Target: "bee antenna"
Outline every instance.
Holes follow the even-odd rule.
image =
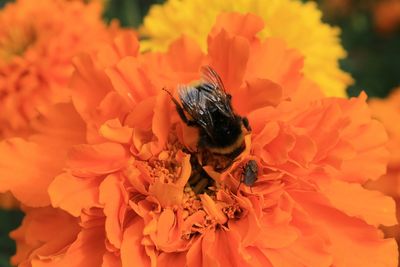
[[[169,91],[164,87],[161,89],[166,92],[170,95],[171,98],[173,98],[173,96],[171,92]]]
[[[161,89],[166,92],[167,92],[170,97],[176,106],[178,108],[179,108],[178,112],[180,113],[184,111],[180,111],[181,107],[179,103],[172,94],[171,92],[164,88]]]

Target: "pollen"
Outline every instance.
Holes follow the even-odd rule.
[[[173,183],[176,179],[176,172],[177,166],[175,165],[171,162],[169,161],[154,160],[150,161],[148,165],[148,169],[150,173],[150,176],[165,183]]]
[[[177,159],[178,155],[176,154],[181,153],[180,146],[178,142],[174,142],[167,145],[167,149],[163,151],[156,157],[152,158],[146,162],[145,162],[150,175],[154,180],[160,181],[164,183],[175,183],[179,176],[181,168],[180,164]]]
[[[228,220],[239,220],[242,216],[243,210],[233,198],[232,193],[226,184],[217,182],[211,177],[207,173],[203,168],[201,161],[205,161],[209,164],[214,164],[218,167],[222,167],[231,164],[228,158],[215,156],[211,153],[194,154],[188,155],[180,144],[176,139],[170,138],[163,151],[156,156],[144,161],[136,161],[136,163],[144,167],[145,173],[149,178],[150,186],[150,190],[160,203],[163,210],[171,208],[177,212],[178,209],[184,225],[190,225],[181,231],[181,239],[188,241],[205,232],[209,229],[216,229],[220,227],[226,227]],[[186,163],[186,169],[190,163],[190,172],[186,173],[186,181],[182,185],[182,173],[184,173]],[[187,161],[184,165],[184,157]]]
[[[202,209],[202,205],[201,201],[198,196],[199,195],[196,195],[190,186],[186,186],[184,190],[184,193],[182,207],[186,216],[187,217],[193,214],[197,211]]]

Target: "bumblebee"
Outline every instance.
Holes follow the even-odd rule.
[[[247,118],[238,115],[234,113],[231,102],[231,95],[227,94],[221,79],[214,69],[208,66],[201,68],[201,81],[196,85],[186,85],[178,87],[178,93],[182,106],[179,103],[168,91],[176,107],[177,112],[184,123],[191,127],[195,127],[199,129],[199,135],[198,148],[206,149],[214,154],[224,155],[230,158],[234,158],[242,152],[244,148],[244,133],[251,130]]]
[[[254,160],[249,160],[243,168],[242,178],[240,181],[238,188],[238,190],[240,186],[242,182],[243,183],[247,186],[252,187],[256,181],[258,177],[258,166],[256,161]]]

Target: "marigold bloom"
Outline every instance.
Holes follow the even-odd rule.
[[[296,48],[305,56],[304,71],[307,77],[319,84],[325,93],[329,96],[346,96],[346,87],[353,82],[351,77],[340,69],[338,60],[345,57],[346,53],[340,44],[339,37],[340,30],[321,22],[321,13],[314,2],[303,3],[297,0],[232,0],[226,1],[222,0],[214,1],[206,4],[200,0],[169,0],[161,5],[154,5],[145,18],[141,32],[146,39],[141,42],[143,50],[163,51],[182,34],[189,36],[201,44],[204,52],[206,48],[207,36],[218,14],[222,11],[251,12],[262,17],[266,26],[259,34],[262,38],[269,37],[278,37],[284,39],[291,48]]]
[[[76,71],[72,81],[72,97],[76,112],[65,105],[60,114],[54,111],[46,115],[55,118],[63,113],[62,120],[44,119],[37,137],[28,140],[14,139],[0,143],[0,155],[10,155],[0,159],[0,175],[10,191],[17,192],[25,204],[47,205],[50,199],[56,218],[74,216],[80,221],[78,232],[75,221],[71,219],[70,230],[59,240],[45,232],[42,244],[23,226],[13,236],[25,236],[18,246],[29,246],[13,260],[21,265],[46,266],[189,266],[397,266],[397,247],[394,240],[384,238],[376,226],[396,224],[394,201],[380,193],[364,189],[361,184],[370,179],[375,179],[385,172],[387,153],[384,145],[387,137],[381,125],[370,117],[365,95],[352,99],[324,98],[318,87],[302,75],[303,58],[298,51],[289,48],[283,40],[274,38],[258,39],[257,34],[263,27],[262,19],[250,14],[227,13],[219,17],[208,38],[208,52],[204,53],[195,42],[185,37],[173,42],[167,52],[138,54],[139,42],[131,35],[120,36],[112,45],[104,47],[90,56],[83,56],[75,61]],[[197,132],[181,121],[169,96],[161,89],[165,88],[176,94],[176,86],[198,80],[200,67],[208,64],[218,72],[232,99],[235,112],[248,118],[253,131],[245,136],[246,148],[231,166],[219,172],[209,163],[203,167],[210,177],[201,187],[204,176],[197,177],[196,167],[186,149],[196,148]],[[239,184],[242,177],[242,167],[250,160],[256,160],[260,175],[252,188]],[[74,144],[83,138],[84,133],[87,139],[69,150],[66,163],[62,163],[67,137],[75,136]],[[34,223],[42,217],[34,214],[25,220]],[[58,123],[59,131],[52,131],[47,122]],[[53,165],[51,153],[62,154]],[[43,154],[55,143],[60,149]],[[30,167],[14,174],[20,164]],[[30,181],[36,181],[35,187],[25,190]],[[58,164],[60,173],[54,178],[55,168]],[[22,148],[32,146],[28,153]],[[68,216],[55,208],[67,211]]]
[[[370,189],[379,190],[387,195],[391,196],[396,200],[397,218],[400,219],[400,129],[399,125],[393,122],[400,121],[400,88],[398,88],[393,90],[389,96],[385,99],[370,99],[369,104],[372,111],[372,115],[384,125],[388,134],[389,140],[387,147],[390,152],[390,156],[387,173],[379,178],[378,180],[367,183],[366,187]],[[396,238],[398,243],[400,242],[400,229],[399,225],[392,227],[384,227],[383,229],[386,235],[387,236]]]
[[[383,124],[389,136],[389,140],[387,147],[390,153],[390,157],[387,174],[374,183],[374,187],[378,188],[387,194],[397,197],[400,197],[400,156],[400,125],[392,122],[400,121],[400,88],[396,89],[395,88],[387,99],[371,99],[368,104],[371,108],[373,116]]]
[[[35,266],[35,259],[31,261],[30,256],[31,254],[37,254],[41,255],[43,261],[47,260],[47,256],[70,245],[75,239],[80,230],[78,223],[78,219],[63,211],[49,207],[42,208],[25,208],[26,215],[22,224],[19,228],[11,233],[10,236],[18,243],[16,255],[12,256],[11,262],[21,262],[20,266]],[[32,253],[32,247],[35,251]]]
[[[27,131],[30,121],[50,104],[68,101],[67,84],[72,73],[73,69],[71,58],[75,55],[89,49],[99,41],[107,39],[110,32],[102,21],[101,16],[102,9],[100,3],[85,4],[81,1],[49,0],[32,1],[28,0],[17,0],[16,2],[7,4],[0,12],[0,66],[0,138],[22,135]]]

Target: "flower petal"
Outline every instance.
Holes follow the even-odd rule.
[[[152,143],[152,151],[153,155],[158,154],[164,147],[167,141],[171,125],[170,120],[170,116],[169,110],[170,100],[168,94],[162,94],[158,95],[154,109],[154,114],[152,122],[152,129],[155,136],[158,139]]]
[[[64,173],[57,176],[51,184],[48,191],[53,206],[61,208],[77,218],[80,214],[81,216],[81,211],[85,208],[91,208],[89,207],[99,206],[98,202],[99,186],[101,182],[99,178],[82,178],[76,177],[69,173]]]
[[[329,238],[331,245],[331,250],[334,260],[334,265],[339,266],[352,266],[356,267],[373,266],[389,266],[393,267],[397,266],[397,260],[398,256],[397,245],[394,239],[384,239],[382,233],[374,227],[357,218],[350,217],[335,209],[324,205],[316,194],[301,192],[290,192],[291,196],[295,198],[297,202],[302,203],[302,207],[309,213],[315,224],[319,226]]]
[[[108,175],[104,180],[99,187],[99,202],[104,205],[103,211],[106,217],[105,226],[106,235],[108,239],[108,241],[118,249],[121,247],[122,238],[123,234],[123,226],[126,212],[128,204],[128,194],[125,189],[123,183],[117,175]]]
[[[106,69],[106,73],[110,80],[112,84],[114,89],[118,94],[124,98],[127,104],[131,107],[140,102],[151,96],[156,94],[156,89],[151,80],[141,68],[141,65],[136,58],[130,57],[125,57],[119,62],[114,66]],[[162,88],[158,88],[159,90]]]
[[[225,215],[222,211],[220,206],[209,196],[206,194],[201,194],[200,197],[203,204],[204,208],[208,214],[214,218],[219,224],[223,224],[227,221],[227,217]]]
[[[47,151],[35,143],[26,141],[19,138],[15,138],[0,142],[0,191],[5,192],[9,190],[13,193],[16,198],[27,205],[34,206],[45,206],[51,203],[47,194],[47,189],[53,178],[62,168],[62,162],[54,162],[54,158],[47,154]]]
[[[157,261],[157,266],[160,267],[168,267],[172,266],[177,267],[183,267],[187,266],[186,259],[186,253],[182,252],[180,253],[162,253],[158,256]]]
[[[231,13],[222,13],[218,16],[214,25],[210,33],[208,39],[212,38],[221,31],[224,30],[231,35],[235,35],[244,37],[250,41],[256,40],[256,34],[264,28],[264,24],[263,20],[259,17],[251,13],[244,14],[229,12]]]
[[[123,239],[121,247],[121,255],[122,267],[141,266],[151,266],[150,259],[146,253],[145,248],[141,243],[142,243],[143,236],[142,232],[144,227],[144,223],[138,218],[132,221],[130,225],[126,227],[124,232]]]
[[[0,142],[0,191],[5,191],[9,190],[13,193],[15,197],[28,206],[45,206],[50,204],[50,200],[47,192],[49,185],[56,175],[60,173],[65,165],[66,153],[73,144],[84,142],[84,125],[76,112],[70,104],[58,104],[43,112],[41,116],[31,123],[36,133],[31,136],[29,141],[18,138],[14,138]]]
[[[94,224],[93,226],[89,226],[82,229],[77,238],[71,245],[65,253],[65,256],[61,260],[60,267],[65,266],[78,266],[97,267],[102,265],[103,257],[106,250],[104,242],[105,238],[104,233],[104,225],[100,224],[101,225]]]
[[[183,188],[180,187],[174,184],[166,183],[162,182],[158,180],[152,184],[149,189],[149,193],[157,198],[157,199],[163,207],[171,207],[176,205],[180,205],[182,203],[183,193]]]
[[[122,267],[122,265],[120,257],[117,253],[107,252],[106,252],[103,257],[103,259],[101,267]]]
[[[285,99],[291,96],[296,92],[303,77],[302,73],[303,63],[303,58],[300,53],[296,50],[288,48],[284,40],[277,38],[267,38],[262,44],[252,47],[252,52],[250,55],[247,66],[245,79],[250,80],[256,78],[268,79],[280,85],[282,89],[282,97]]]
[[[88,55],[83,55],[74,59],[74,63],[75,71],[71,79],[71,89],[73,103],[80,115],[85,119],[92,118],[93,112],[108,92],[112,91],[112,86],[107,76],[99,69]],[[96,87],[96,91],[92,89]]]
[[[185,36],[183,36],[170,44],[167,54],[167,58],[170,67],[174,69],[175,72],[179,72],[183,73],[190,72],[197,74],[199,66],[201,66],[204,59],[204,55],[201,50],[197,42]],[[181,55],[184,54],[188,56],[182,57]]]
[[[310,267],[328,267],[332,266],[332,257],[327,249],[320,245],[324,243],[322,243],[320,238],[316,237],[312,238],[301,238],[288,247],[277,250],[273,249],[264,250],[264,253],[268,258],[271,262],[272,266],[277,267],[284,267],[288,266],[295,267],[301,267],[305,266]]]
[[[116,171],[120,169],[126,165],[128,160],[128,154],[126,150],[122,145],[114,143],[106,143],[91,145],[86,145],[84,144],[75,146],[70,150],[67,164],[71,169],[73,175],[80,177],[84,177],[94,175],[99,175],[111,173]]]
[[[368,190],[362,187],[361,185],[332,179],[322,190],[324,195],[327,197],[333,206],[351,216],[365,220],[369,224],[376,226],[383,225],[389,226],[397,224],[395,203],[393,199],[380,193],[382,192]]]
[[[133,129],[130,128],[125,126],[122,126],[120,121],[117,119],[113,119],[106,122],[106,123],[101,126],[99,131],[102,136],[108,140],[111,141],[123,144],[127,144],[131,142],[132,139]]]
[[[13,265],[21,264],[22,265],[28,264],[31,260],[52,255],[61,255],[66,249],[76,238],[79,231],[79,224],[78,220],[67,213],[60,210],[49,207],[43,208],[25,209],[26,214],[20,227],[9,234],[17,243],[17,253],[10,259]]]
[[[282,99],[282,88],[277,84],[269,80],[263,79],[254,79],[246,82],[246,86],[242,87],[234,92],[232,95],[232,102],[235,109],[239,114],[247,114],[252,111],[269,105],[275,106],[279,104]],[[243,99],[247,99],[247,101],[243,101]],[[247,97],[251,95],[251,98]]]
[[[249,42],[244,37],[236,36],[231,36],[224,30],[223,30],[213,38],[209,40],[209,58],[210,64],[217,72],[220,76],[227,90],[233,90],[241,86],[246,69],[246,65],[249,57],[250,49]]]
[[[250,255],[248,255],[241,245],[239,235],[233,231],[228,231],[221,230],[217,231],[210,231],[206,232],[203,238],[202,244],[203,264],[202,266],[250,266]]]

